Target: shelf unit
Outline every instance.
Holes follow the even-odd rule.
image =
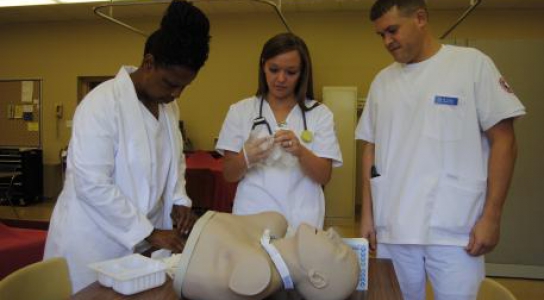
[[[31,148],[0,148],[0,172],[19,172],[20,174],[15,178],[11,194],[12,202],[17,205],[25,205],[42,200],[43,194],[43,171],[42,150]],[[4,199],[7,190],[10,184],[11,178],[2,178],[0,181],[0,199]]]

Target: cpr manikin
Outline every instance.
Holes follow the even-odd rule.
[[[208,212],[196,223],[187,242],[178,268],[175,273],[174,286],[177,294],[186,298],[196,300],[213,300],[264,299],[282,288],[292,287],[306,299],[319,300],[346,299],[355,289],[358,276],[358,263],[356,255],[333,230],[323,231],[305,224],[300,225],[293,236],[286,238],[276,238],[285,236],[287,228],[287,222],[281,214],[274,212],[267,212],[251,215],[236,215],[212,212]]]

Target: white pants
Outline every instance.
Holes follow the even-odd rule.
[[[397,277],[405,300],[425,300],[426,278],[430,280],[433,290],[435,300],[475,300],[482,280],[485,276],[484,256],[474,257],[469,255],[463,247],[453,246],[421,245],[378,244],[377,254],[378,258],[388,258],[392,259]]]

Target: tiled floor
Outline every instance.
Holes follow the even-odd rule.
[[[493,278],[495,279],[506,287],[511,290],[518,300],[544,300],[544,280],[533,280],[506,278]],[[48,221],[50,218],[54,204],[54,201],[50,200],[46,200],[43,202],[25,207],[14,207],[21,219],[25,220],[44,221]],[[346,225],[331,225],[342,237],[358,237],[359,224],[356,220],[354,223]],[[12,207],[8,206],[0,206],[0,219],[16,219]],[[329,227],[327,223],[325,227]]]

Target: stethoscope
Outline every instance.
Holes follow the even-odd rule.
[[[261,125],[265,125],[270,135],[273,135],[272,129],[267,121],[263,116],[263,108],[264,100],[262,96],[260,100],[259,116],[253,120],[253,124],[251,130],[254,130],[256,126]],[[306,111],[302,108],[302,114],[304,129],[300,136],[305,143],[309,143],[313,141],[313,133],[307,128]],[[318,101],[313,106],[308,109],[308,111],[312,110],[320,104]]]

